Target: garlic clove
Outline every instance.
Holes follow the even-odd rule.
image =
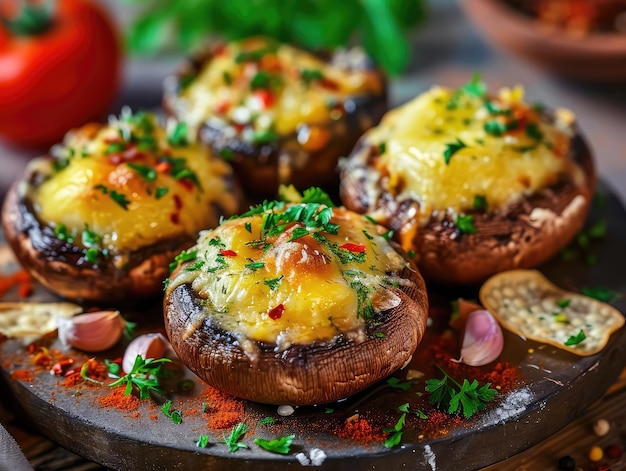
[[[82,314],[69,318],[61,318],[57,319],[58,336],[63,345],[73,347],[88,352],[98,352],[106,350],[110,348],[116,344],[122,336],[126,324],[119,311],[100,311]]]
[[[144,359],[150,358],[157,359],[162,357],[170,345],[168,340],[161,333],[150,333],[141,335],[132,340],[127,347],[124,354],[122,364],[122,368],[124,372],[129,372],[132,368],[135,362],[137,355],[139,355]]]
[[[501,354],[504,344],[502,329],[493,315],[487,310],[480,309],[472,312],[467,317],[462,346],[461,351],[461,362],[471,366],[481,366],[492,362]]]

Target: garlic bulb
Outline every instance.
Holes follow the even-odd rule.
[[[137,337],[130,342],[125,351],[122,363],[122,368],[124,372],[129,372],[132,368],[136,359],[137,355],[139,355],[144,359],[151,358],[156,359],[161,358],[169,346],[169,342],[161,333],[149,333]]]
[[[122,335],[126,324],[119,311],[100,311],[82,314],[69,318],[57,318],[58,336],[63,345],[68,345],[83,351],[92,352],[98,352],[106,350],[113,346],[118,342]]]
[[[480,309],[470,313],[467,318],[463,339],[460,361],[471,366],[480,366],[485,365],[495,360],[502,353],[504,343],[502,330],[496,319],[489,311]]]

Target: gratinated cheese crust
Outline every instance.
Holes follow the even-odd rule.
[[[34,160],[27,171],[31,177],[18,188],[22,196],[32,201],[33,211],[42,223],[53,228],[58,238],[103,256],[111,256],[140,249],[162,241],[194,236],[200,229],[217,225],[220,213],[229,215],[237,211],[237,199],[232,189],[232,170],[220,159],[215,159],[204,149],[188,140],[186,125],[180,122],[168,130],[157,124],[153,115],[143,113],[131,114],[125,111],[119,119],[113,117],[108,125],[87,125],[69,133],[62,145],[52,148],[53,159],[45,158]]]
[[[355,68],[349,63],[329,63],[305,51],[264,38],[257,37],[225,44],[216,49],[211,59],[195,76],[183,77],[182,87],[175,102],[175,114],[183,117],[193,127],[197,128],[209,120],[214,127],[228,127],[233,134],[239,134],[245,141],[258,143],[273,140],[278,137],[292,134],[303,124],[316,125],[336,120],[341,117],[344,101],[349,98],[364,95],[383,95],[384,85],[379,74],[364,67]]]
[[[435,87],[386,115],[380,125],[367,133],[365,139],[380,151],[373,164],[386,179],[386,190],[398,200],[412,199],[420,204],[419,222],[424,226],[433,215],[459,215],[469,210],[482,209],[494,210],[519,201],[522,197],[557,183],[561,174],[565,174],[580,182],[583,178],[578,167],[568,157],[570,142],[573,135],[573,116],[564,110],[558,111],[555,120],[546,120],[539,108],[523,101],[522,88],[503,89],[497,97],[490,97],[483,92],[467,87],[457,90]]]
[[[196,246],[180,255],[177,260],[186,262],[171,276],[165,297],[182,284],[190,284],[203,303],[203,315],[189,324],[188,337],[208,318],[220,328],[236,336],[242,349],[250,354],[254,350],[252,342],[275,344],[278,352],[293,346],[329,341],[340,333],[359,342],[364,340],[366,323],[372,320],[374,313],[396,307],[401,301],[394,288],[411,282],[399,276],[409,264],[392,246],[381,228],[364,217],[345,210],[312,203],[301,203],[257,208],[239,218],[228,220],[217,228],[202,233]]]

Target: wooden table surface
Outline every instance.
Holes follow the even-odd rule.
[[[490,87],[494,88],[522,83],[530,100],[568,108],[574,111],[594,151],[599,175],[626,204],[626,84],[609,86],[574,83],[548,74],[501,51],[484,42],[479,34],[467,21],[454,0],[437,0],[432,2],[429,20],[413,38],[414,57],[408,72],[390,83],[392,104],[400,104],[434,84],[440,84],[454,87],[466,82],[473,72],[480,71]],[[626,369],[614,385],[601,400],[591,406],[585,414],[549,439],[506,461],[490,467],[484,471],[531,470],[554,470],[559,457],[569,454],[575,458],[581,470],[594,469],[587,456],[588,450],[595,445],[604,446],[615,444],[624,447],[626,442]],[[161,81],[180,62],[178,57],[150,60],[129,60],[125,66],[124,87],[111,112],[117,112],[124,103],[135,109],[156,109],[160,106]],[[34,468],[42,470],[87,470],[104,468],[76,456],[28,430],[27,425],[9,411],[0,400],[0,421],[17,440]],[[0,196],[21,172],[28,161],[36,152],[4,146],[0,143]],[[611,423],[610,433],[603,437],[594,436],[592,425],[597,419],[606,419]],[[626,469],[625,458],[610,461],[611,471]],[[5,469],[0,462],[0,470]]]

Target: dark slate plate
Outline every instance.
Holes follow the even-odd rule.
[[[334,430],[348,418],[357,414],[368,419],[378,430],[396,423],[401,414],[396,407],[409,402],[414,413],[424,399],[423,379],[408,391],[391,388],[385,380],[356,396],[336,404],[299,408],[289,417],[278,416],[276,407],[246,402],[244,421],[253,428],[242,440],[250,447],[231,454],[219,440],[231,431],[215,432],[207,427],[208,414],[200,411],[206,400],[201,382],[175,361],[169,370],[173,376],[163,383],[168,395],[143,402],[136,413],[100,407],[95,398],[107,394],[108,388],[83,385],[70,388],[62,386],[62,379],[32,364],[22,345],[13,339],[0,344],[0,383],[22,415],[32,423],[40,433],[64,447],[88,459],[114,469],[197,469],[228,470],[252,466],[258,471],[300,468],[297,453],[310,457],[312,449],[322,449],[326,456],[320,468],[330,470],[349,469],[409,469],[420,470],[477,469],[508,458],[546,438],[577,417],[607,389],[624,367],[626,355],[626,328],[613,334],[607,347],[598,355],[579,357],[549,346],[534,343],[505,332],[505,349],[499,360],[518,366],[523,380],[511,391],[502,393],[484,410],[467,420],[443,424],[444,431],[424,433],[422,420],[413,414],[406,418],[401,445],[388,449],[379,441],[365,443],[338,437]],[[570,261],[559,257],[540,268],[555,284],[572,291],[579,291],[586,286],[602,286],[626,294],[626,214],[617,199],[604,187],[600,188],[604,203],[595,205],[588,224],[603,219],[607,221],[607,236],[584,247],[574,244]],[[133,312],[122,310],[124,316],[138,322],[143,331],[163,331],[161,311],[156,301],[155,306]],[[253,443],[253,437],[274,438],[292,433],[296,435],[290,454],[283,456],[264,451]],[[431,287],[431,301],[476,297],[476,290]],[[394,376],[403,380],[410,369],[432,374],[433,366],[422,353],[426,348],[421,345],[411,364]],[[176,425],[160,412],[160,403],[173,399],[173,408],[183,411],[183,424]],[[15,370],[34,371],[34,380],[30,382],[10,379]],[[122,342],[114,349],[95,356],[112,359],[122,355],[126,343]],[[189,393],[180,392],[176,387],[184,379],[192,379],[196,387]],[[269,427],[257,426],[258,420],[267,416],[277,418],[276,424]],[[35,300],[55,300],[42,288],[37,288]],[[195,442],[204,434],[209,435],[209,447],[199,449]],[[612,302],[621,312],[626,312],[626,298]],[[88,356],[69,350],[80,365]],[[436,339],[439,332],[432,328],[427,339]],[[591,256],[597,260],[593,265],[584,262]],[[54,339],[52,349],[61,345]]]

